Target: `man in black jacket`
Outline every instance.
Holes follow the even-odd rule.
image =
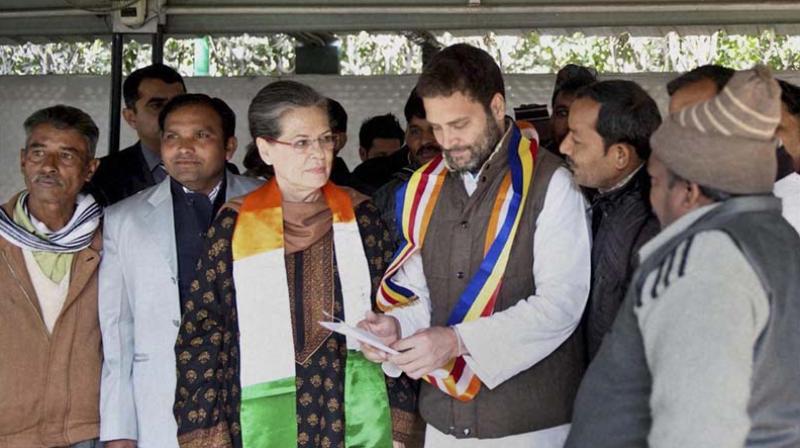
[[[579,91],[569,111],[569,132],[560,148],[578,184],[599,191],[592,202],[592,276],[590,296],[584,318],[589,359],[593,358],[615,318],[626,291],[635,266],[635,255],[640,247],[659,231],[659,224],[649,205],[649,177],[644,167],[651,152],[649,138],[662,122],[656,103],[638,84],[628,81],[603,81],[588,86]]]
[[[133,145],[117,153],[110,154],[100,159],[100,166],[87,188],[101,205],[108,206],[151,186],[166,178],[167,174],[161,161],[160,148],[160,132],[158,124],[158,117],[161,110],[170,99],[186,92],[185,84],[180,74],[171,68],[161,64],[154,64],[134,71],[123,83],[123,94],[125,105],[123,112],[123,118],[137,133],[139,140]]]

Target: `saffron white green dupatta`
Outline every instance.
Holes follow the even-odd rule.
[[[275,179],[246,196],[240,209],[232,241],[238,324],[239,328],[242,442],[244,448],[264,448],[297,446],[295,355],[288,283],[285,266],[283,215],[280,190]],[[348,351],[345,369],[345,447],[392,447],[391,419],[384,376],[379,365],[367,361],[359,350],[359,342],[347,336]],[[351,199],[347,192],[329,182],[322,189],[326,201],[332,212],[334,247],[344,303],[344,317],[348,324],[355,325],[371,307],[371,278]]]

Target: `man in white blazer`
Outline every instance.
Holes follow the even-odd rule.
[[[104,355],[101,389],[101,422],[100,437],[106,448],[177,448],[177,429],[172,410],[176,383],[176,361],[173,349],[181,319],[181,298],[193,279],[195,262],[203,251],[203,236],[221,205],[228,199],[243,195],[258,187],[259,181],[225,172],[225,164],[236,149],[235,115],[223,101],[199,93],[177,96],[165,106],[158,118],[162,133],[162,157],[168,176],[164,181],[106,209],[104,227],[104,250],[99,283],[99,309]]]

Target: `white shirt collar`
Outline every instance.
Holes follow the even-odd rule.
[[[629,183],[635,176],[638,172],[644,168],[645,164],[643,163],[637,168],[624,178],[615,185],[609,189],[598,189],[598,193],[604,194],[612,192],[616,190],[620,189]]]
[[[207,196],[212,203],[215,201],[221,189],[222,183],[224,180],[224,176],[208,194]],[[181,184],[182,190],[183,188],[184,193],[196,193]]]

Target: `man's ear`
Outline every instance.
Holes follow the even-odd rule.
[[[490,103],[490,109],[492,113],[493,117],[496,121],[501,122],[505,119],[506,109],[505,98],[499,93],[495,93]]]
[[[89,182],[96,172],[101,162],[99,158],[94,158],[88,162],[88,167],[87,174],[84,181]]]
[[[367,160],[368,158],[368,151],[364,148],[360,146],[359,147],[359,155],[362,162]]]
[[[687,182],[687,186],[686,195],[684,200],[686,207],[690,210],[694,209],[701,205],[703,205],[702,202],[703,195],[698,184],[691,182]]]
[[[225,152],[226,160],[231,160],[238,146],[238,139],[234,136],[230,136],[226,142],[225,148]]]
[[[135,110],[131,108],[124,108],[122,111],[122,115],[124,119],[132,129],[137,130],[137,119]]]
[[[613,158],[614,167],[619,171],[623,171],[638,159],[635,148],[629,144],[625,143],[614,143],[609,149]]]

